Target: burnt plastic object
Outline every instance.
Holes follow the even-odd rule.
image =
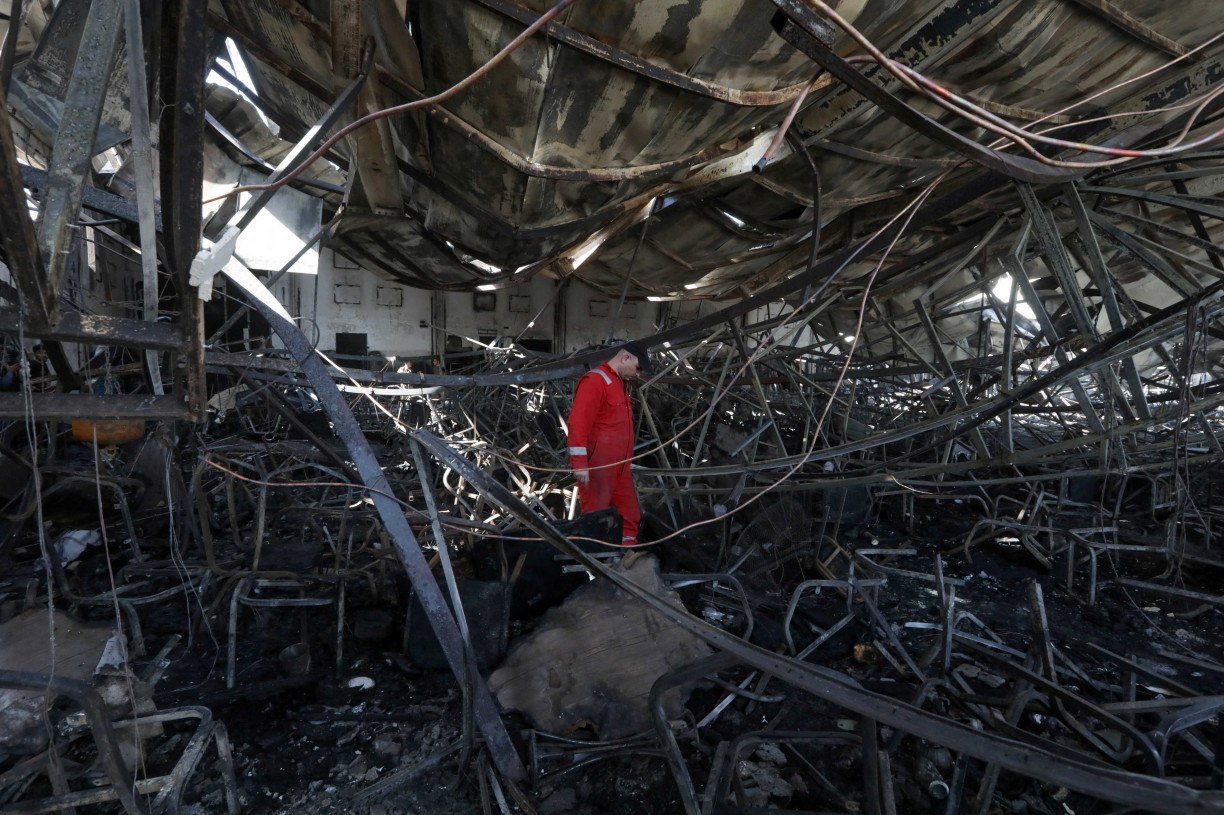
[[[505,654],[508,637],[510,590],[508,584],[501,581],[459,580],[457,584],[477,661],[478,670],[484,671],[499,662]],[[446,670],[449,665],[431,627],[428,617],[414,594],[411,607],[407,641],[409,658],[420,667],[430,670]],[[445,595],[448,608],[452,606],[449,594]]]
[[[499,538],[481,538],[472,552],[476,577],[483,580],[498,580],[515,567],[521,554],[526,558],[514,586],[510,615],[515,620],[534,619],[550,608],[558,605],[576,589],[589,581],[586,572],[566,573],[563,569],[566,561],[558,560],[559,551],[547,542],[534,537],[532,531],[522,530]],[[586,551],[595,553],[616,551],[600,543],[580,539],[587,538],[613,545],[618,545],[622,535],[622,520],[614,508],[607,508],[583,515],[575,520],[555,523],[556,528]]]
[[[847,525],[858,525],[867,521],[871,515],[873,500],[873,494],[870,488],[862,485],[834,486],[824,491],[824,500],[829,519]]]

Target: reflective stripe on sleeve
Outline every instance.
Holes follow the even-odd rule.
[[[569,454],[572,456],[587,456],[588,452],[586,447],[569,447]]]
[[[607,373],[600,369],[597,368],[593,371],[598,374],[602,377],[606,384],[610,386],[612,382],[611,378],[609,377]]]

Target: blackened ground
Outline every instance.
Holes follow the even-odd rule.
[[[330,670],[310,678],[309,685],[254,701],[225,701],[233,696],[220,688],[191,687],[188,692],[211,704],[215,715],[227,725],[233,743],[244,813],[267,815],[274,813],[359,813],[457,815],[482,811],[478,761],[460,769],[456,752],[438,766],[370,800],[354,801],[354,796],[396,772],[411,767],[454,744],[461,736],[461,700],[450,674],[416,670],[399,656],[363,648],[338,680]],[[528,791],[541,813],[668,813],[681,811],[675,785],[661,757],[630,755],[612,759],[585,770],[547,779]],[[220,788],[207,769],[199,774],[187,799],[197,815],[224,811]],[[339,686],[356,676],[368,677],[375,683],[369,690],[351,690]],[[527,725],[508,716],[507,721],[515,735]],[[189,680],[190,666],[179,665],[184,680]],[[259,686],[253,683],[238,691],[249,693]],[[527,742],[521,741],[521,755],[528,756]],[[169,702],[178,692],[166,693]]]
[[[302,631],[296,612],[277,610],[246,615],[240,631],[236,690],[226,691],[223,615],[174,652],[172,665],[158,687],[158,705],[203,704],[229,729],[245,813],[414,813],[446,815],[484,811],[478,761],[461,768],[453,755],[405,783],[362,801],[358,795],[454,744],[461,732],[461,701],[450,673],[421,670],[401,654],[402,608],[381,606],[395,622],[381,639],[358,639],[354,623],[374,601],[354,595],[350,599],[345,663],[336,673],[334,610],[311,611],[307,621],[313,661],[306,677],[289,677],[278,656]],[[878,559],[894,568],[929,574],[942,552],[947,576],[960,580],[958,608],[971,612],[1005,644],[1022,653],[1032,647],[1028,583],[1042,584],[1054,644],[1096,682],[1123,685],[1127,668],[1087,646],[1091,643],[1141,662],[1151,671],[1205,695],[1224,693],[1224,674],[1169,659],[1157,649],[1219,662],[1224,620],[1220,608],[1107,583],[1116,576],[1103,558],[1097,603],[1087,604],[1086,570],[1078,570],[1069,592],[1062,561],[1047,570],[1013,541],[982,544],[965,556],[954,548],[976,520],[973,507],[944,503],[911,520],[883,513],[883,521],[838,529],[836,539],[846,549],[914,548],[915,555]],[[696,731],[692,726],[727,696],[723,688],[699,686],[673,727],[699,793],[716,767],[718,745],[757,731],[818,731],[846,736],[841,744],[746,750],[733,770],[732,793],[739,805],[837,812],[861,811],[864,802],[858,719],[775,681],[763,686],[755,676],[746,685],[768,701],[733,700],[712,723]],[[772,649],[783,645],[782,620],[790,590],[801,580],[823,576],[814,561],[830,556],[830,549],[797,546],[787,530],[803,533],[802,506],[754,527],[673,544],[661,552],[664,570],[710,571],[710,564],[745,558],[738,569],[756,609],[755,640]],[[566,772],[567,762],[583,760],[582,750],[563,751],[543,762],[544,776],[526,790],[541,814],[669,815],[682,812],[676,781],[650,741],[645,746]],[[847,673],[873,689],[907,700],[916,697],[919,683],[901,676],[872,644],[882,637],[859,606],[857,619],[813,655],[812,660]],[[932,781],[952,779],[951,757],[945,749],[881,729],[892,763],[898,812],[944,813],[946,803],[930,793]],[[938,623],[941,608],[930,581],[892,574],[879,594],[879,609],[915,659],[935,645],[937,632],[910,624]],[[1099,815],[1117,808],[1004,772],[986,811],[1007,813]],[[959,677],[983,700],[1004,699],[1015,689],[1005,667],[958,650]],[[845,596],[829,590],[808,596],[793,629],[800,648],[846,613]],[[689,610],[740,632],[744,623],[736,601],[705,586],[683,590]],[[225,811],[212,755],[207,756],[185,800],[192,815]],[[1091,752],[1052,716],[1037,712],[1018,723],[1021,730]],[[1223,576],[1207,564],[1185,562],[1176,576],[1178,586],[1211,592]],[[147,630],[151,653],[168,635],[185,630],[180,616],[168,613],[149,620]],[[974,713],[938,691],[925,703],[928,709],[966,722]],[[1157,580],[1164,564],[1130,563],[1125,575]],[[1153,517],[1128,529],[1131,535],[1159,535],[1167,519]],[[986,766],[973,760],[967,766],[966,795],[977,791]],[[1086,684],[1067,687],[1091,700],[1106,701]],[[1161,693],[1159,679],[1146,679],[1141,699]],[[506,725],[517,739],[528,726],[511,714]],[[365,691],[344,686],[357,676],[374,682]],[[750,678],[747,669],[722,674],[736,684]],[[1136,758],[1126,768],[1150,771]],[[1168,775],[1183,772],[1176,759]],[[516,622],[511,636],[527,629]],[[524,738],[519,754],[530,755]]]

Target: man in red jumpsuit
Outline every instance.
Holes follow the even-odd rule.
[[[649,360],[643,347],[632,341],[620,347],[611,359],[583,376],[579,381],[568,423],[568,442],[571,465],[579,490],[580,509],[584,513],[612,506],[617,509],[623,520],[622,545],[636,545],[641,512],[630,469],[634,446],[632,407],[625,383],[649,372]]]

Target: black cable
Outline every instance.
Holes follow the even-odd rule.
[[[807,146],[803,141],[792,133],[788,133],[786,139],[794,151],[802,155],[811,169],[813,189],[812,242],[807,271],[809,273],[815,268],[820,248],[821,231],[823,210],[822,205],[822,184],[819,169],[811,155]],[[800,299],[801,303],[808,300],[806,287]]]

